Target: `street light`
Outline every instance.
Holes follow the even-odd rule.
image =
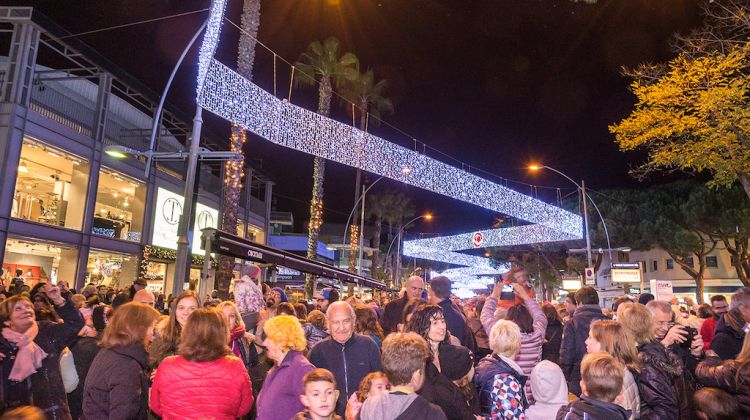
[[[610,264],[612,263],[612,250],[610,240],[606,223],[598,207],[590,195],[587,194],[585,188],[585,183],[582,179],[580,185],[570,177],[562,172],[551,167],[544,165],[532,164],[527,167],[531,171],[538,171],[542,169],[548,169],[562,176],[571,182],[581,191],[583,200],[584,224],[587,247],[586,245],[588,267],[593,267],[591,245],[590,241],[589,226],[587,207],[587,201],[590,201],[594,207],[603,225],[607,242]]]
[[[178,227],[177,249],[173,282],[173,295],[177,296],[182,291],[182,287],[187,274],[187,267],[191,251],[190,247],[189,226],[192,215],[194,186],[198,160],[207,161],[242,160],[244,156],[240,153],[223,151],[212,151],[198,146],[199,138],[192,138],[191,143],[191,151],[163,152],[141,151],[123,146],[112,145],[104,148],[104,153],[114,158],[133,158],[146,157],[149,162],[153,160],[172,161],[189,159],[189,165],[188,172],[185,178],[184,197],[184,206]],[[194,134],[200,133],[197,129]]]
[[[400,272],[400,257],[401,249],[400,251],[401,243],[401,237],[406,227],[416,221],[423,218],[428,221],[430,221],[433,219],[433,215],[429,213],[422,215],[418,216],[406,223],[398,230],[397,234],[391,241],[387,250],[385,261],[387,262],[389,259],[390,251],[397,238],[399,243],[399,248],[397,258],[397,265],[396,269]],[[399,280],[399,286],[400,284],[400,278]]]
[[[343,245],[346,246],[347,234],[352,217],[354,213],[357,209],[360,201],[362,202],[360,222],[362,226],[360,226],[360,234],[358,250],[358,267],[357,274],[361,275],[363,251],[364,217],[366,195],[372,187],[386,177],[381,176],[367,187],[368,188],[362,187],[362,192],[359,197],[349,215],[345,227],[343,237]],[[401,171],[403,175],[407,175],[412,172],[412,168],[408,166],[404,166]]]

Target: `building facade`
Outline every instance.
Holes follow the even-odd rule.
[[[178,223],[182,212],[185,162],[157,162],[146,178],[144,161],[136,159],[115,159],[103,152],[107,145],[120,145],[139,150],[149,150],[153,119],[160,97],[58,27],[51,21],[30,8],[0,7],[0,25],[10,39],[9,48],[0,58],[0,248],[0,260],[7,280],[19,269],[29,286],[41,281],[66,280],[78,287],[90,282],[119,288],[128,286],[137,277],[145,278],[151,291],[169,293],[172,289]],[[199,186],[192,240],[193,258],[189,282],[198,282],[201,267],[200,228],[218,227],[223,188],[221,164],[202,165],[197,177]],[[273,183],[258,172],[249,168],[243,183],[237,235],[266,244]],[[186,150],[192,121],[173,107],[165,106],[157,132],[155,150],[166,151]],[[200,140],[207,149],[227,150],[229,140],[208,134]]]

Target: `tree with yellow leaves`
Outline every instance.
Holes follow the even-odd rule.
[[[644,149],[648,150],[648,160],[633,172],[638,177],[660,170],[677,170],[712,174],[711,186],[729,186],[738,180],[750,198],[750,44],[746,42],[723,53],[716,52],[694,57],[684,53],[663,66],[644,66],[628,73],[636,79],[630,86],[638,100],[632,113],[622,121],[609,127],[621,151]]]

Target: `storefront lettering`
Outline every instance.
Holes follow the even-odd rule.
[[[263,257],[263,254],[260,252],[253,250],[248,250],[247,252],[247,256],[252,258],[261,259],[262,261]]]

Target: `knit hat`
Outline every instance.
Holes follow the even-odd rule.
[[[330,300],[330,296],[333,289],[329,287],[330,288],[325,288],[315,294],[314,298],[321,298],[326,300]]]
[[[275,288],[270,289],[279,293],[281,298],[281,302],[288,302],[287,296],[286,295],[283,289],[279,287],[273,287]]]
[[[471,369],[474,363],[474,357],[472,352],[463,346],[445,345],[441,345],[439,349],[439,358],[442,374],[452,381],[456,381],[466,376]]]

